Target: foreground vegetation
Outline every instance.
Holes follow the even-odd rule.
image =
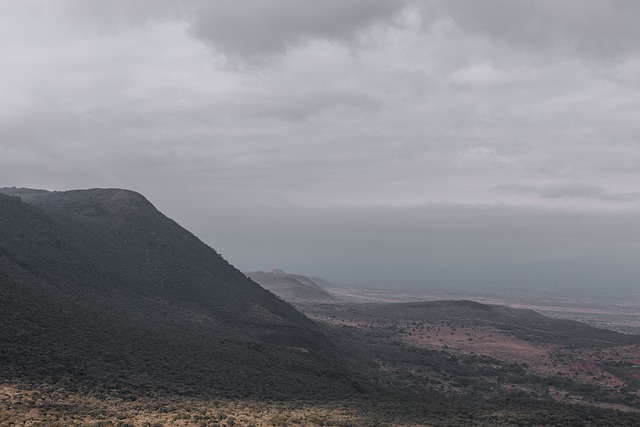
[[[640,418],[637,414],[576,405],[561,405],[551,401],[538,401],[508,397],[497,399],[473,399],[447,398],[433,394],[402,394],[386,393],[369,395],[334,401],[328,400],[265,400],[167,395],[151,397],[139,396],[118,397],[119,390],[112,394],[92,393],[73,393],[52,385],[29,387],[6,384],[0,387],[0,426],[78,426],[109,427],[142,426],[146,427],[169,426],[363,426],[613,426],[617,427],[637,426]]]

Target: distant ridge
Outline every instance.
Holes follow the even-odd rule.
[[[315,324],[288,304],[256,284],[234,268],[212,249],[160,212],[140,193],[119,189],[97,189],[57,192],[3,187],[0,191],[0,356],[2,380],[81,384],[90,387],[127,387],[241,395],[278,396],[337,389],[346,392],[353,390],[352,384],[330,342]]]
[[[342,301],[338,297],[330,293],[321,287],[318,283],[329,284],[325,280],[297,274],[289,274],[280,269],[273,269],[265,271],[256,271],[246,273],[248,277],[268,290],[285,300],[293,304],[335,303]]]

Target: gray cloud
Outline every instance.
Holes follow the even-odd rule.
[[[146,1],[24,0],[7,3],[0,17],[0,183],[54,189],[93,187],[126,187],[142,192],[162,210],[204,238],[242,269],[276,267],[321,275],[326,268],[336,278],[362,283],[379,279],[413,282],[440,267],[455,270],[457,265],[527,264],[561,258],[636,255],[639,238],[631,221],[640,210],[639,188],[640,62],[636,46],[627,42],[635,33],[624,13],[632,17],[636,6],[620,2],[465,2],[355,1],[351,2],[237,1]],[[229,67],[230,60],[251,64],[267,61],[267,67]],[[599,253],[598,239],[608,240],[608,249]],[[616,221],[635,232],[625,234]]]
[[[459,167],[464,168],[477,170],[486,169],[516,169],[520,167],[518,160],[512,157],[499,154],[496,150],[490,147],[482,146],[478,147],[474,147],[458,152],[456,156],[456,162]]]
[[[615,0],[611,1],[587,0],[567,0],[559,2],[552,0],[542,0],[531,2],[515,2],[507,0],[491,0],[479,2],[472,2],[461,0],[439,0],[428,4],[427,11],[440,18],[450,18],[464,30],[490,37],[500,43],[522,46],[528,48],[550,50],[561,57],[572,52],[594,58],[619,59],[630,52],[638,52],[638,45],[637,41],[640,37],[640,28],[637,24],[637,18],[640,13],[640,4],[633,0]]]
[[[390,23],[394,15],[401,11],[408,1],[404,0],[352,0],[347,2],[338,0],[329,0],[321,2],[302,2],[295,0],[276,0],[267,2],[258,0],[242,1],[222,0],[214,2],[200,2],[192,11],[192,32],[199,38],[212,46],[217,50],[233,58],[243,58],[262,59],[266,57],[285,53],[288,49],[315,39],[322,39],[332,41],[350,41],[361,31],[376,23]]]
[[[544,0],[533,2],[514,2],[507,0],[488,0],[481,2],[471,2],[463,0],[431,0],[420,2],[413,0],[332,0],[308,4],[293,0],[249,0],[242,2],[230,0],[139,0],[133,1],[61,0],[55,8],[42,0],[25,0],[20,8],[27,14],[55,15],[56,13],[68,16],[75,26],[90,32],[101,31],[111,32],[170,20],[186,20],[192,34],[222,54],[235,61],[262,61],[271,57],[285,54],[287,50],[317,40],[352,43],[363,31],[375,25],[402,27],[408,20],[399,16],[402,11],[414,11],[427,29],[442,28],[452,25],[464,32],[481,35],[500,45],[550,52],[559,62],[575,54],[589,59],[622,60],[629,54],[638,53],[637,41],[640,36],[636,18],[640,12],[640,6],[635,0],[568,0],[564,1]],[[484,79],[492,78],[485,72]]]
[[[60,0],[58,7],[47,7],[47,0],[26,0],[27,3],[39,3],[41,8],[59,12],[71,18],[74,26],[79,26],[85,30],[102,32],[127,31],[134,28],[159,22],[184,17],[185,6],[194,2],[189,0],[185,2],[178,0],[113,0],[106,2],[95,0]]]
[[[513,193],[526,194],[531,194],[550,199],[559,199],[566,198],[570,199],[577,198],[590,198],[611,201],[629,202],[640,199],[640,193],[636,192],[611,192],[602,187],[588,184],[572,182],[557,183],[542,185],[516,184],[505,184],[494,187],[496,190]]]
[[[227,107],[227,111],[239,117],[246,117],[252,119],[266,119],[275,118],[294,121],[303,120],[331,111],[344,111],[356,115],[358,111],[369,112],[379,109],[384,103],[367,94],[360,92],[337,90],[329,90],[327,91],[313,91],[296,94],[284,94],[278,97],[265,96],[256,102],[255,97],[252,103],[239,102]]]

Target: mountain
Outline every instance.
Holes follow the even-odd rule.
[[[638,359],[640,338],[591,328],[576,322],[547,319],[535,313],[464,301],[397,304],[301,304],[318,322],[314,322],[237,270],[206,244],[155,209],[141,194],[125,190],[105,189],[52,192],[11,188],[0,190],[0,205],[0,425],[94,426],[291,425],[591,425],[640,426]],[[314,289],[315,280],[274,270],[266,277],[291,276],[305,289]]]
[[[69,384],[104,389],[170,390],[174,392],[273,396],[322,392],[335,389],[350,393],[354,385],[329,341],[315,324],[293,308],[243,275],[212,249],[160,212],[139,193],[118,189],[99,189],[53,192],[8,188],[0,192],[0,222],[0,359],[2,380]]]
[[[246,273],[248,277],[266,289],[283,299],[293,304],[337,303],[340,299],[322,288],[317,282],[329,283],[321,279],[318,279],[296,274],[290,274],[278,269],[274,269],[269,271],[256,271]]]

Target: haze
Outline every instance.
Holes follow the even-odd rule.
[[[447,1],[365,0],[306,2],[291,0],[243,1],[99,0],[3,1],[0,18],[0,185],[60,190],[97,187],[120,187],[140,191],[162,211],[193,232],[244,271],[276,267],[329,279],[337,283],[415,287],[487,286],[637,292],[640,251],[640,141],[640,25],[640,3],[632,0]]]

